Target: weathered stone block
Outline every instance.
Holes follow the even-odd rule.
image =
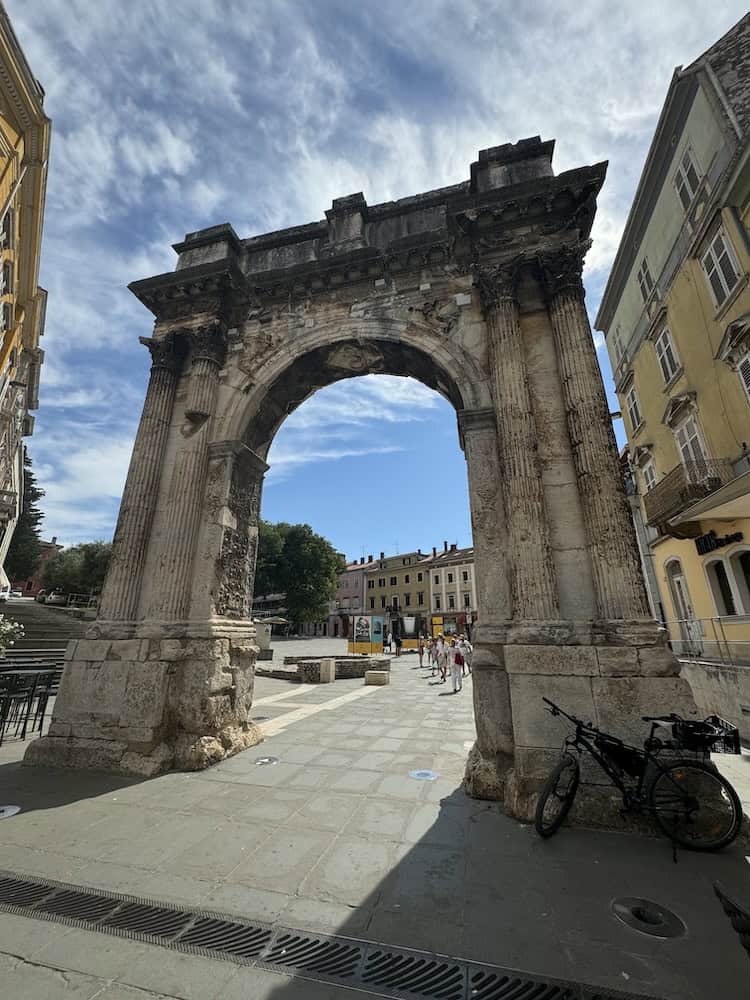
[[[589,721],[596,721],[596,712],[591,684],[596,678],[568,675],[569,676],[514,674],[509,676],[513,713],[513,729],[516,747],[549,748],[560,747],[568,724],[562,717],[553,717],[546,711],[542,698],[547,697],[565,710]]]
[[[319,677],[320,683],[333,683],[336,678],[336,662],[334,658],[323,658],[320,660],[319,673]]]
[[[656,646],[642,647],[638,649],[638,656],[640,673],[646,676],[678,676],[680,672],[680,663],[670,649],[665,644]]]
[[[596,647],[595,651],[599,666],[599,671],[602,676],[617,676],[638,675],[640,671],[638,652],[636,648],[623,646],[619,647]]]
[[[390,674],[388,671],[374,670],[368,670],[365,674],[365,685],[382,686],[387,686],[390,682]]]
[[[604,677],[592,680],[592,689],[598,723],[601,728],[637,745],[641,744],[648,732],[648,724],[642,721],[642,715],[663,715],[675,712],[687,718],[697,718],[698,714],[690,686],[684,678],[662,677]]]
[[[64,660],[71,660],[75,658],[79,639],[72,639],[68,641],[64,655]]]
[[[128,662],[126,686],[121,706],[120,721],[121,725],[140,724],[144,726],[158,727],[162,724],[168,680],[169,664],[162,662],[147,662]]]
[[[505,662],[507,673],[512,674],[597,676],[599,672],[595,648],[585,646],[533,645],[510,645],[505,648]]]
[[[130,751],[125,753],[120,762],[119,769],[123,774],[147,778],[153,777],[171,768],[174,757],[173,750],[167,745],[162,743],[148,754],[144,754]]]
[[[84,661],[103,661],[107,659],[110,648],[112,644],[110,640],[84,639],[79,639],[76,651],[76,659]]]
[[[120,762],[127,748],[125,744],[115,741],[70,738],[66,739],[47,736],[36,740],[29,744],[24,755],[24,764],[55,767],[65,767],[107,771],[119,771]]]
[[[121,660],[132,661],[145,660],[148,652],[148,640],[134,639],[127,640],[116,640],[111,642],[110,648],[107,656],[108,660]]]

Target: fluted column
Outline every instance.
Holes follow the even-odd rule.
[[[110,564],[101,597],[98,615],[100,620],[116,622],[133,622],[136,617],[143,573],[154,514],[181,358],[173,334],[163,339],[139,338],[151,353],[152,365],[149,384],[129,468],[120,508]]]
[[[489,357],[497,424],[511,560],[510,574],[514,620],[548,621],[560,619],[554,566],[551,555],[540,466],[537,450],[537,437],[519,319],[518,303],[515,297],[515,278],[513,268],[478,268],[477,276],[488,333]]]
[[[166,621],[179,621],[187,618],[190,602],[193,562],[202,512],[207,476],[210,423],[217,401],[220,369],[226,353],[226,332],[217,323],[186,333],[191,352],[191,363],[187,384],[186,424],[182,429],[183,441],[175,457],[166,508],[165,527],[158,585],[154,590],[148,618]]]
[[[590,244],[584,243],[564,247],[543,257],[541,263],[547,291],[570,436],[591,556],[594,582],[600,617],[604,619],[635,619],[650,617],[631,517],[629,511],[609,409],[586,310],[581,276],[584,256]]]

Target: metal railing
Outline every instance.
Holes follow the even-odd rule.
[[[678,658],[694,661],[712,661],[727,665],[750,667],[750,639],[733,638],[730,631],[745,625],[750,636],[750,621],[738,620],[737,616],[716,616],[707,618],[673,619],[662,622],[669,632],[669,645]]]
[[[675,516],[692,504],[708,496],[735,478],[732,462],[725,459],[704,459],[706,460],[685,462],[673,469],[657,484],[643,496],[644,508],[647,523],[653,525],[663,523]]]

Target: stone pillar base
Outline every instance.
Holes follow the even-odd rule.
[[[199,770],[262,741],[262,733],[250,720],[257,648],[248,637],[199,638],[85,639],[71,641],[66,652],[66,665],[48,735],[29,744],[23,762],[33,765],[99,770],[146,778],[171,769]]]
[[[693,719],[699,715],[689,683],[679,675],[679,664],[655,630],[644,630],[643,639],[648,645],[637,645],[634,633],[617,645],[505,645],[504,662],[508,677],[514,754],[483,755],[476,744],[470,753],[466,768],[465,789],[472,797],[502,801],[506,812],[527,823],[533,820],[538,794],[558,761],[565,736],[572,728],[562,716],[554,717],[546,711],[542,698],[547,697],[566,711],[639,747],[650,729],[641,716],[674,713]],[[597,765],[583,757],[580,788],[569,821],[575,824],[622,828],[620,813],[621,799]]]

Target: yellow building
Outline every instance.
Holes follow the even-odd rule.
[[[0,494],[0,566],[4,563],[20,510],[23,487],[23,437],[32,434],[33,420],[28,411],[38,406],[38,385],[43,354],[38,345],[44,327],[46,294],[38,285],[39,267],[51,124],[43,109],[44,91],[34,77],[16,38],[5,10],[0,3],[0,255],[2,262],[0,281],[2,308],[0,318]],[[0,573],[0,587],[7,587],[8,580],[4,568]]]
[[[605,334],[626,431],[634,488],[638,496],[634,511],[654,613],[667,621],[676,651],[714,657],[750,660],[750,286],[750,142],[750,14],[690,66],[675,70],[595,324]]]

